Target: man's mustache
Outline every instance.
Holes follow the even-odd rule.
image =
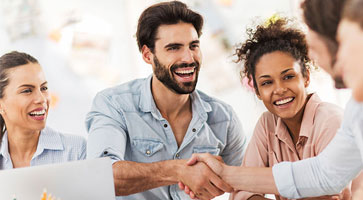
[[[176,64],[172,65],[171,70],[172,71],[174,71],[179,68],[194,67],[199,68],[199,62],[193,62],[191,63],[186,63]]]

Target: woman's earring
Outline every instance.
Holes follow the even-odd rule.
[[[4,110],[2,109],[0,109],[0,114],[4,114]]]

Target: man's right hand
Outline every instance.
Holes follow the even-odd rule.
[[[190,166],[185,165],[183,170],[180,171],[179,176],[180,182],[187,186],[195,195],[199,199],[211,199],[217,196],[221,195],[225,192],[232,192],[233,188],[226,183],[208,167],[205,163],[201,162],[196,162],[198,163],[194,163]]]

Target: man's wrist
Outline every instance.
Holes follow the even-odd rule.
[[[172,177],[170,177],[173,181],[178,182],[182,181],[182,178],[185,171],[186,166],[187,166],[186,162],[188,162],[185,160],[172,160],[170,166],[169,164],[170,169],[169,167],[171,173],[167,173]]]

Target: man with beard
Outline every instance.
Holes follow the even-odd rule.
[[[237,166],[241,164],[246,141],[239,120],[230,106],[195,89],[201,64],[201,55],[199,38],[203,24],[202,16],[191,10],[183,3],[176,1],[154,4],[146,9],[140,16],[136,33],[139,49],[145,62],[151,65],[154,73],[146,79],[139,79],[102,91],[95,97],[91,111],[87,116],[86,123],[89,134],[87,153],[88,158],[102,157],[107,156],[113,160],[113,170],[116,194],[119,199],[186,199],[190,198],[175,185],[180,181],[188,186],[200,199],[210,199],[227,192],[231,192],[232,188],[218,177],[206,164],[201,163],[191,166],[186,166],[186,161],[194,153],[209,153],[228,164]]]

